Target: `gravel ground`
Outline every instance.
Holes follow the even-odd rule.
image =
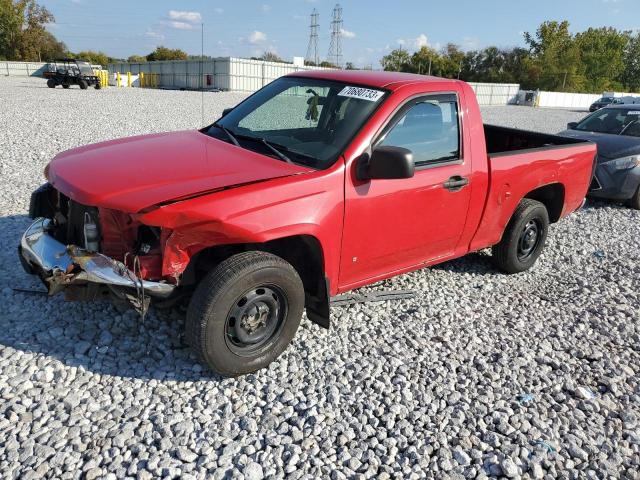
[[[122,315],[106,304],[66,304],[60,299],[12,290],[40,288],[37,281],[23,272],[16,257],[16,244],[29,222],[26,216],[30,192],[42,182],[42,167],[59,150],[121,136],[200,126],[200,93],[111,88],[107,91],[47,89],[43,80],[0,78],[0,398],[0,477],[5,478],[283,478],[478,478],[498,476],[532,478],[640,478],[640,313],[639,213],[613,204],[593,203],[551,228],[546,250],[532,271],[510,277],[493,270],[485,252],[377,284],[368,289],[416,289],[416,299],[334,308],[329,332],[304,321],[291,347],[267,370],[237,379],[221,379],[205,372],[182,341],[183,319],[179,312],[152,312],[142,324],[132,312]],[[483,110],[488,122],[554,133],[584,112],[494,106]],[[205,97],[206,123],[243,97],[237,94],[207,93]]]

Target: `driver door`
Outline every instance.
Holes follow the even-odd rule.
[[[340,287],[343,291],[452,254],[463,232],[470,199],[471,159],[465,156],[457,96],[448,94],[425,96],[412,100],[403,106],[387,125],[372,146],[385,145],[403,147],[412,150],[415,164],[415,175],[408,179],[399,179],[360,181],[353,177],[346,180],[344,230],[340,274]]]

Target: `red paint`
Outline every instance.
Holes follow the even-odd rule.
[[[162,276],[178,278],[196,252],[211,246],[239,243],[259,243],[295,235],[313,235],[322,246],[325,271],[333,295],[387,277],[460,256],[497,243],[518,202],[531,190],[554,182],[563,185],[565,192],[564,216],[579,207],[587,191],[596,147],[590,144],[512,154],[488,159],[481,116],[473,91],[465,82],[406,74],[382,72],[297,72],[304,77],[319,77],[390,90],[391,94],[331,168],[318,171],[290,164],[227,144],[194,131],[136,137],[76,149],[56,156],[49,170],[50,180],[59,190],[81,203],[132,213],[133,221],[163,228]],[[461,111],[463,163],[418,170],[412,179],[359,181],[355,177],[356,162],[388,118],[408,97],[431,92],[457,93]],[[441,184],[452,175],[466,176],[471,183],[458,192],[447,191]]]
[[[212,138],[197,131],[184,131],[124,138],[76,148],[59,154],[52,160],[48,175],[49,180],[56,188],[82,204],[99,206],[132,213],[163,201],[229,186],[307,172],[308,168],[276,161],[270,158]]]

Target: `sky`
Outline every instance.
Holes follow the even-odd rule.
[[[289,62],[293,56],[306,56],[309,37],[310,14],[315,7],[319,14],[319,57],[325,60],[329,49],[332,11],[337,0],[154,0],[40,0],[55,16],[56,22],[47,28],[72,51],[100,50],[113,57],[124,58],[134,54],[147,54],[159,45],[181,49],[190,54],[199,55],[201,48],[201,24],[204,24],[204,54],[212,56],[256,56],[271,50]],[[524,46],[523,31],[534,32],[539,24],[546,20],[569,20],[573,33],[592,27],[610,26],[625,30],[640,30],[640,0],[538,0],[534,1],[498,0],[461,0],[450,2],[427,0],[342,0],[343,16],[342,44],[344,59],[361,67],[371,65],[378,69],[380,57],[401,45],[411,52],[423,45],[439,48],[451,42],[467,50],[494,45],[501,47]]]

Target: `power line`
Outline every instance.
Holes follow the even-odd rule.
[[[311,15],[310,34],[308,47],[306,57],[306,61],[313,62],[315,65],[319,65],[318,42],[318,29],[319,25],[318,23],[319,15],[316,9],[314,8]]]
[[[333,18],[331,24],[331,41],[328,56],[328,60],[339,68],[342,68],[342,32],[343,30],[342,7],[337,3],[333,10]]]

